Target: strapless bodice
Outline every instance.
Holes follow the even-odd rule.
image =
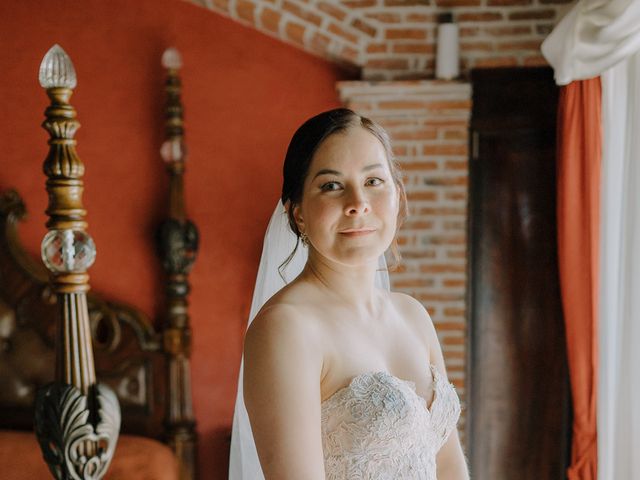
[[[339,390],[321,403],[321,424],[326,480],[398,480],[436,480],[436,454],[456,426],[460,413],[460,402],[454,387],[440,373],[432,363],[430,367],[433,380],[433,398],[429,408],[424,398],[417,394],[414,382],[398,378],[385,371],[367,372],[355,376],[347,386]]]

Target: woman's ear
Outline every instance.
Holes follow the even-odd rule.
[[[293,217],[296,223],[299,232],[304,232],[304,221],[301,213],[301,209],[299,204],[295,204],[293,207]]]
[[[395,184],[396,196],[396,202],[398,215],[400,212],[401,204],[401,200],[402,196],[401,189],[397,184]]]

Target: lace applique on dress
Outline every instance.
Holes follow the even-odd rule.
[[[322,438],[326,480],[436,480],[436,455],[456,425],[460,415],[460,402],[454,387],[444,379],[432,363],[431,366],[434,394],[430,409],[424,399],[416,393],[414,382],[400,379],[384,371],[363,373],[353,378],[348,386],[341,389],[321,403]]]

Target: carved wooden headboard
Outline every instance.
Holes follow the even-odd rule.
[[[7,387],[0,389],[0,428],[31,429],[33,425],[35,394],[38,387],[53,380],[55,367],[55,332],[58,322],[57,300],[50,287],[47,270],[44,265],[27,254],[19,243],[18,227],[26,212],[25,205],[15,190],[2,192],[0,199],[0,226],[2,233],[0,240],[0,384]],[[122,431],[162,439],[166,397],[165,361],[161,334],[153,329],[150,319],[133,307],[102,299],[98,294],[89,292],[88,303],[97,377],[112,388],[117,394],[123,414]]]
[[[167,220],[157,227],[157,239],[149,239],[150,248],[157,248],[165,273],[167,308],[159,328],[154,328],[154,322],[135,307],[104,298],[98,293],[88,292],[87,301],[96,375],[99,382],[110,386],[117,395],[122,415],[121,434],[135,434],[153,438],[169,444],[177,455],[181,480],[196,479],[196,435],[191,403],[189,359],[191,336],[186,298],[189,292],[188,273],[196,255],[198,239],[196,227],[186,219],[182,194],[182,176],[184,169],[182,161],[182,108],[180,103],[179,56],[173,50],[162,58],[168,70],[166,139],[163,155],[170,176]],[[0,192],[0,410],[0,429],[32,430],[34,426],[34,405],[38,388],[54,380],[56,365],[56,333],[61,317],[58,297],[51,286],[50,273],[41,260],[28,254],[20,244],[18,230],[27,212],[26,206],[16,190]]]

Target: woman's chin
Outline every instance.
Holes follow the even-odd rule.
[[[380,256],[384,254],[384,250],[379,249],[363,248],[358,249],[354,248],[347,251],[344,251],[332,256],[333,260],[344,265],[356,268],[373,265],[377,268]]]
[[[377,240],[368,242],[365,238],[360,240],[339,242],[324,246],[320,245],[313,247],[314,253],[324,258],[328,261],[351,267],[357,268],[375,265],[377,269],[380,256],[384,254],[390,246],[392,239],[390,239],[388,243]]]

